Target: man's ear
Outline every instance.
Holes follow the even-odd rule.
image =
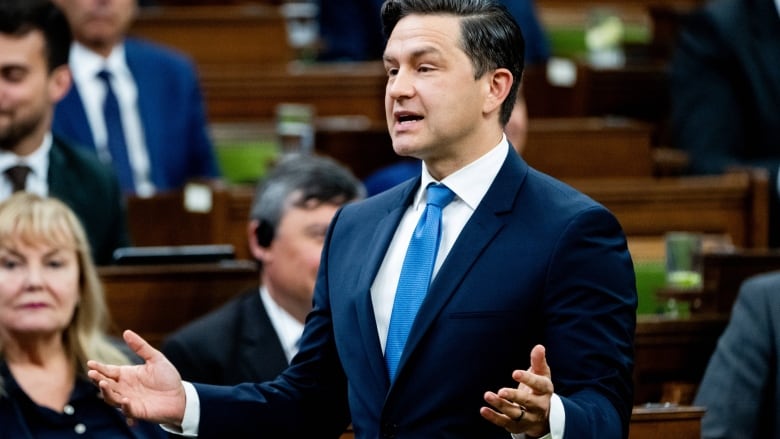
[[[252,220],[248,223],[247,230],[247,235],[250,252],[256,260],[263,261],[266,259],[271,242],[273,238],[273,227],[266,220]]]
[[[501,105],[506,99],[513,83],[513,75],[507,68],[499,68],[492,72],[486,73],[487,79],[486,85],[487,89],[486,97],[484,102],[483,111],[486,114],[496,111],[500,111]]]
[[[72,76],[70,68],[66,65],[61,65],[54,69],[49,76],[49,80],[48,84],[50,100],[54,103],[60,102],[68,92],[72,84]]]

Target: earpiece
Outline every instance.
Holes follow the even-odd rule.
[[[255,233],[257,244],[261,247],[269,247],[274,236],[274,228],[272,224],[264,219],[260,219],[257,227]]]

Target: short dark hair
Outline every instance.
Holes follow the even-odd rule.
[[[0,33],[17,36],[23,36],[35,30],[41,31],[44,35],[46,47],[46,56],[49,72],[62,65],[66,65],[68,61],[72,35],[66,17],[57,7],[48,0],[1,0],[0,5]]]
[[[264,179],[258,184],[250,212],[250,219],[261,221],[271,228],[269,234],[276,230],[288,207],[299,207],[316,206],[326,203],[340,205],[365,196],[365,190],[362,183],[346,168],[330,158],[315,155],[289,154],[284,156],[270,171]]]
[[[525,42],[518,24],[505,7],[494,0],[387,0],[383,5],[381,15],[385,35],[388,38],[399,21],[406,16],[414,14],[448,14],[461,17],[461,44],[464,51],[470,58],[475,71],[475,78],[479,78],[489,71],[499,68],[506,68],[512,73],[514,80],[509,93],[501,107],[500,121],[503,126],[508,122],[514,106],[523,70]]]

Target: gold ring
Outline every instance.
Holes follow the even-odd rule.
[[[521,422],[524,417],[526,413],[526,409],[524,406],[520,405],[519,407],[521,411],[520,415],[514,418],[513,420],[516,422]]]

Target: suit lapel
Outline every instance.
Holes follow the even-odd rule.
[[[73,84],[68,94],[59,102],[55,108],[55,114],[52,131],[58,134],[68,138],[81,146],[89,147],[95,150],[96,146],[77,86]],[[73,131],[72,139],[66,134]]]
[[[236,336],[240,337],[238,350],[240,358],[236,366],[245,369],[244,375],[248,377],[256,377],[255,381],[265,381],[271,379],[277,375],[278,371],[283,370],[288,364],[283,348],[272,325],[257,289],[252,289],[249,297],[243,303],[240,310],[241,327]]]
[[[402,374],[406,363],[436,319],[456,291],[463,278],[468,275],[477,258],[493,240],[504,225],[508,217],[514,210],[515,201],[528,167],[516,154],[510,153],[487,193],[458,237],[454,245],[431,284],[430,288],[419,310],[406,343],[404,351],[399,363],[398,376]]]

